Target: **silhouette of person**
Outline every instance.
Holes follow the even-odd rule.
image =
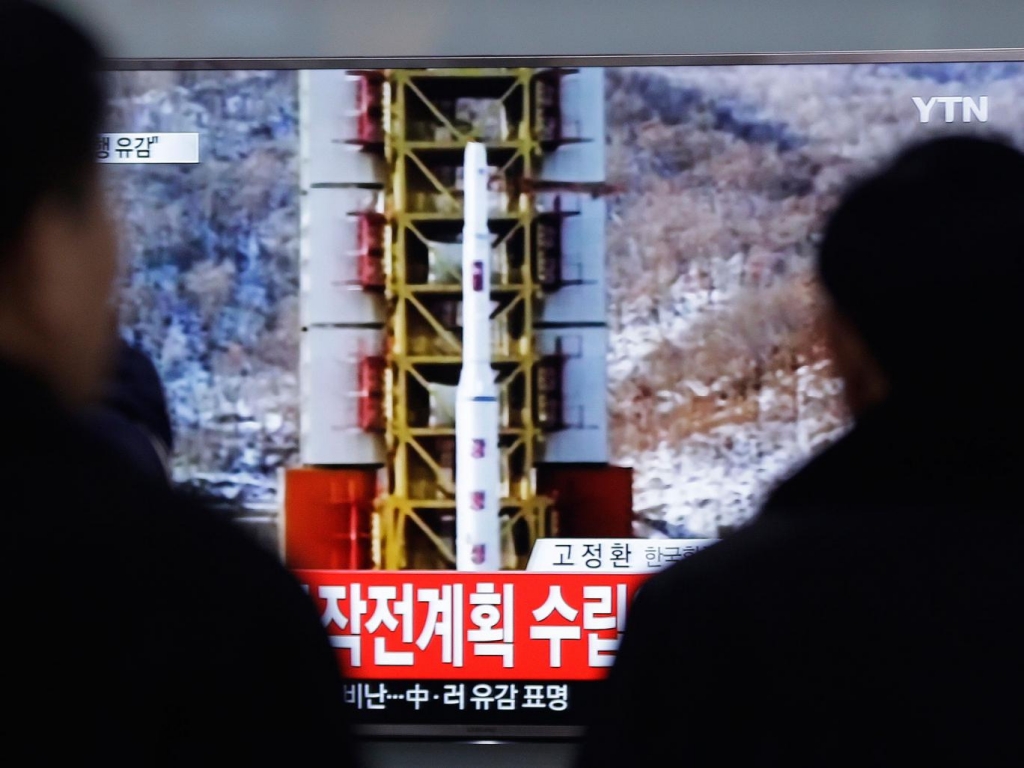
[[[53,12],[24,0],[0,2],[0,62],[7,112],[0,124],[0,143],[6,154],[0,173],[0,479],[4,523],[0,559],[4,630],[0,646],[5,661],[3,750],[12,765],[350,765],[351,745],[345,725],[339,670],[313,604],[279,562],[230,525],[148,479],[139,468],[82,422],[79,411],[100,398],[116,345],[111,322],[115,251],[113,228],[105,207],[95,155],[104,106],[100,53],[82,32]]]
[[[173,448],[173,434],[168,406],[162,383],[154,365],[144,352],[121,339],[117,348],[113,376],[107,383],[102,400],[87,410],[83,416],[98,436],[116,447],[144,473],[158,482],[167,482],[170,478],[170,459]]]
[[[703,765],[1009,765],[1024,762],[1024,737],[1016,704],[1024,687],[1024,628],[1019,607],[1024,590],[1024,517],[1020,497],[1024,408],[1016,374],[1024,278],[1024,155],[997,141],[960,137],[915,146],[849,192],[828,223],[817,264],[827,298],[827,334],[854,421],[851,431],[778,486],[752,524],[644,583],[632,608],[619,653],[578,759],[581,766]]]

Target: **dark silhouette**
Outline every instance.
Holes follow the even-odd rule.
[[[1024,684],[1024,624],[1019,613],[1024,591],[1024,518],[1021,507],[1024,407],[1016,374],[1024,282],[1024,155],[997,142],[958,137],[916,146],[849,193],[827,226],[818,266],[830,303],[826,326],[855,424],[851,432],[778,487],[752,525],[646,583],[634,604],[620,652],[580,758],[580,766],[664,765],[713,766],[774,765],[1019,765],[1024,759],[1019,703]]]
[[[121,340],[118,348],[113,378],[108,382],[101,402],[86,411],[84,417],[97,436],[117,448],[145,474],[157,481],[166,482],[170,479],[170,455],[173,449],[173,434],[168,406],[160,377],[151,360],[140,350]]]
[[[6,153],[0,172],[0,479],[4,527],[0,555],[4,714],[0,744],[11,765],[350,765],[338,667],[312,603],[279,562],[225,522],[150,479],[118,449],[84,424],[79,411],[100,399],[114,350],[112,286],[116,251],[94,156],[104,105],[99,53],[81,32],[50,11],[22,0],[0,2],[0,67],[7,110],[0,124],[0,144]]]

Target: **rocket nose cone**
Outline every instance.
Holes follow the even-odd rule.
[[[464,160],[466,166],[470,168],[481,168],[486,167],[486,151],[484,145],[479,142],[468,142],[465,149]]]

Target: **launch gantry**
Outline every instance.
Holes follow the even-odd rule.
[[[467,139],[483,141],[493,170],[487,217],[495,242],[492,253],[493,355],[500,407],[501,495],[504,565],[517,566],[516,555],[528,555],[533,540],[552,531],[551,500],[536,493],[534,466],[542,433],[535,417],[537,372],[550,362],[540,360],[535,343],[535,311],[542,290],[534,275],[551,255],[537,248],[538,230],[558,228],[561,213],[537,211],[532,197],[517,191],[517,180],[532,177],[540,142],[531,101],[534,70],[439,70],[392,72],[385,90],[384,154],[392,173],[385,206],[389,219],[385,268],[389,303],[388,358],[385,393],[387,418],[386,439],[391,462],[378,508],[381,547],[375,558],[384,568],[429,567],[438,559],[454,565],[454,431],[452,396],[461,365],[461,289],[459,249],[445,246],[458,243],[462,227],[462,153]]]
[[[553,500],[538,487],[538,467],[607,463],[605,392],[604,200],[559,186],[603,181],[603,88],[599,72],[518,68],[367,71],[331,72],[303,72],[304,126],[304,226],[332,241],[349,240],[345,265],[304,269],[303,463],[354,473],[379,465],[372,519],[372,563],[379,568],[444,568],[454,566],[455,470],[455,390],[462,362],[461,298],[462,162],[466,141],[483,142],[489,163],[488,226],[492,235],[492,360],[498,392],[503,567],[523,567],[535,539],[558,532]],[[318,120],[341,113],[327,97],[344,89],[348,100],[345,139],[328,141]],[[314,234],[303,236],[310,264],[329,247]],[[569,80],[579,92],[567,114],[564,84]],[[333,171],[311,161],[319,145]],[[334,406],[340,396],[353,404],[343,413]],[[348,388],[338,384],[339,376],[353,380]]]

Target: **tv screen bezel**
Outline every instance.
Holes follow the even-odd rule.
[[[809,64],[970,63],[1024,61],[1024,48],[979,48],[975,49],[919,49],[766,53],[636,55],[524,56],[466,56],[444,57],[425,56],[407,57],[345,57],[205,58],[110,58],[105,61],[104,69],[116,71],[306,69],[388,69],[532,67],[539,68],[573,67],[718,66]]]

